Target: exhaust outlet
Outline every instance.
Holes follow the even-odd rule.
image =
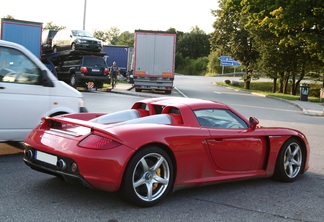
[[[26,151],[25,152],[25,157],[30,160],[33,158],[33,154],[32,150],[28,150]]]
[[[66,164],[64,160],[60,159],[57,161],[57,168],[60,170],[65,170],[66,166]]]

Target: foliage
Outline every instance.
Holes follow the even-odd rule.
[[[177,53],[176,54],[176,72],[179,73],[187,75],[195,75],[202,76],[206,74],[206,68],[208,64],[208,58],[206,57],[201,57],[197,59],[193,59],[186,57],[185,59],[181,54]]]
[[[188,75],[204,75],[207,73],[208,57],[210,53],[210,49],[209,36],[205,32],[201,30],[196,26],[192,28],[192,29],[189,33],[177,32],[176,62],[176,72]],[[168,29],[174,31],[176,29]]]
[[[203,76],[206,74],[206,68],[208,64],[208,57],[201,57],[196,59],[192,62],[191,66],[192,72],[192,73],[196,75]]]
[[[272,92],[288,93],[289,92],[293,95],[297,94],[302,81],[308,73],[317,73],[317,78],[322,79],[324,87],[324,76],[322,68],[324,64],[324,45],[323,41],[324,33],[324,1],[316,0],[288,0],[284,1],[280,0],[219,0],[219,5],[220,9],[213,11],[216,20],[214,24],[215,31],[211,34],[211,44],[212,50],[215,54],[210,61],[209,69],[216,69],[215,57],[222,55],[229,55],[240,61],[246,68],[248,78],[251,71],[261,73],[273,79],[272,88]]]
[[[177,52],[182,53],[183,57],[187,57],[192,59],[196,59],[200,57],[204,57],[209,55],[210,51],[209,35],[207,35],[204,31],[200,30],[197,26],[193,28],[192,29],[189,33],[185,33],[180,36],[178,36],[177,41]]]
[[[120,34],[120,30],[116,27],[113,27],[108,30],[105,31],[97,30],[94,32],[94,37],[95,37],[101,40],[107,44],[112,45],[121,45],[126,46],[133,47],[134,43],[134,33],[129,33],[131,32],[126,31]]]
[[[45,25],[46,26],[42,28],[44,29],[53,30],[61,30],[67,28],[64,26],[59,26],[52,23],[54,22],[49,22]]]
[[[249,89],[254,67],[256,63],[258,56],[258,52],[255,47],[255,40],[245,28],[246,20],[247,19],[245,15],[241,13],[242,9],[241,0],[219,0],[219,10],[214,10],[213,13],[217,19],[212,26],[216,29],[211,35],[211,45],[212,51],[215,51],[219,56],[224,55],[228,55],[235,59],[240,61],[242,65],[246,66],[246,74],[244,77],[245,88]]]
[[[212,51],[208,57],[209,62],[208,63],[207,68],[208,66],[208,73],[214,73],[218,74],[222,73],[222,67],[220,65],[219,56],[217,52],[215,51],[213,51],[213,53]]]
[[[14,16],[10,15],[7,15],[3,18],[8,19],[15,19]]]
[[[134,46],[134,33],[131,33],[127,31],[126,31],[122,33],[121,34],[118,38],[117,45],[122,45],[132,47]]]
[[[119,36],[120,36],[120,29],[116,27],[112,27],[108,30],[104,31],[96,30],[93,35],[97,38],[108,44],[115,45],[117,45]]]
[[[260,57],[258,63],[259,70],[266,73],[269,77],[274,78],[273,89],[275,89],[277,77],[280,80],[279,91],[283,93],[290,91],[291,94],[296,95],[300,83],[308,72],[316,66],[324,66],[320,56],[313,52],[323,52],[323,47],[313,47],[316,45],[322,45],[323,31],[323,16],[319,16],[316,12],[320,11],[319,8],[323,9],[323,1],[301,0],[278,1],[274,0],[265,1],[259,0],[243,0],[241,2],[243,7],[242,12],[247,18],[246,28],[255,39]],[[292,85],[289,91],[287,88],[288,81],[292,81]]]

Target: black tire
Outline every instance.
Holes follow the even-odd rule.
[[[275,170],[274,174],[274,178],[285,182],[291,182],[293,181],[302,173],[305,162],[305,155],[303,147],[300,142],[296,139],[294,138],[290,138],[282,146],[277,158]]]
[[[143,90],[139,89],[136,88],[135,91],[137,92],[141,92]]]
[[[171,94],[171,90],[167,90],[166,89],[165,94]]]
[[[138,151],[132,158],[128,164],[124,174],[123,180],[120,193],[124,199],[128,202],[139,206],[146,207],[154,206],[164,199],[170,192],[172,190],[174,178],[174,170],[172,161],[165,151],[158,147],[150,146]]]
[[[102,82],[99,82],[95,83],[95,86],[96,90],[102,88],[103,88],[103,83]]]
[[[70,83],[71,86],[75,88],[77,87],[77,82],[76,75],[75,74],[71,74],[69,83]]]

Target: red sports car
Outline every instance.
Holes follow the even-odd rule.
[[[274,177],[283,181],[289,182],[294,180],[308,169],[309,151],[309,144],[304,134],[293,129],[273,127],[260,127],[256,118],[251,117],[247,119],[227,105],[216,102],[190,98],[170,97],[144,99],[135,103],[130,109],[109,114],[99,113],[85,113],[43,118],[42,123],[33,130],[25,140],[24,162],[33,169],[58,176],[68,180],[74,179],[89,187],[112,192],[118,191],[128,201],[139,206],[152,206],[160,202],[171,192],[181,188],[253,178],[259,178]]]

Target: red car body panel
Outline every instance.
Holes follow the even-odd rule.
[[[125,170],[129,161],[137,150],[151,144],[161,147],[167,151],[174,163],[175,173],[174,190],[185,187],[198,186],[205,184],[252,178],[271,177],[274,172],[278,153],[284,142],[291,137],[299,138],[305,148],[306,154],[306,161],[303,171],[308,170],[309,150],[309,145],[305,136],[300,132],[292,129],[282,128],[270,128],[258,127],[254,129],[249,127],[245,128],[229,129],[201,127],[193,111],[201,109],[212,108],[229,110],[239,117],[249,126],[248,120],[240,114],[226,105],[209,101],[204,101],[195,99],[162,97],[158,98],[146,99],[135,103],[131,108],[138,111],[140,116],[168,113],[172,119],[172,124],[154,124],[150,123],[132,124],[101,124],[87,121],[104,115],[100,113],[92,113],[76,114],[45,118],[41,124],[33,130],[25,140],[26,151],[31,148],[34,152],[43,152],[61,158],[66,158],[73,160],[78,166],[77,176],[93,187],[108,191],[116,191],[120,188]],[[115,141],[120,145],[113,148],[105,149],[94,149],[80,147],[80,142],[90,134],[95,134]],[[25,157],[26,164],[39,170],[49,171],[54,174],[62,174],[61,170],[57,170],[54,166],[43,165],[38,161]],[[51,130],[51,123],[56,121],[62,123],[62,130]],[[180,113],[169,113],[174,108],[178,109]],[[75,130],[76,134],[70,133],[71,128]],[[62,173],[67,176],[70,172]]]

